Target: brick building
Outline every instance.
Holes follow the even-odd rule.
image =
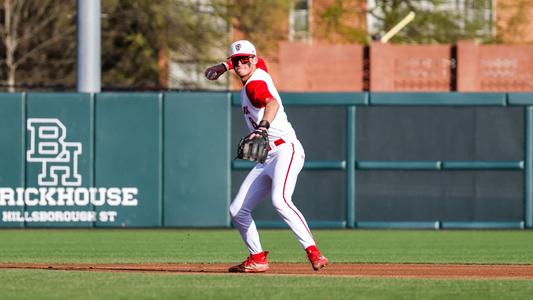
[[[280,30],[285,32],[285,39],[270,41],[279,45],[272,51],[265,51],[258,46],[258,53],[266,59],[270,73],[280,90],[308,90],[309,86],[306,82],[316,81],[315,77],[322,76],[325,72],[334,76],[331,80],[342,80],[342,78],[332,74],[332,66],[342,66],[349,71],[351,66],[357,68],[356,72],[363,72],[358,66],[362,61],[362,56],[353,55],[354,48],[362,48],[354,43],[354,38],[362,36],[365,40],[367,33],[366,0],[295,0],[286,15],[280,15]],[[229,89],[238,90],[243,86],[233,74]],[[232,31],[232,41],[246,37],[237,30]],[[340,83],[347,88],[351,88],[352,82]],[[287,61],[291,62],[292,67],[282,67]],[[328,83],[321,80],[323,85],[327,91]],[[316,61],[317,65],[309,64],[308,61]],[[362,87],[356,86],[357,90]],[[336,90],[339,85],[337,81]]]
[[[367,11],[375,6],[375,0],[292,0],[287,11],[277,12],[275,25],[278,31],[275,39],[266,35],[250,40],[256,44],[259,55],[265,58],[271,75],[281,91],[318,91],[407,90],[454,90],[463,87],[454,76],[459,74],[453,70],[457,61],[450,55],[452,44],[432,45],[381,45],[368,38],[376,33],[375,20]],[[533,44],[533,0],[450,0],[441,2],[437,8],[457,12],[466,20],[475,19],[483,22],[480,35],[494,37],[495,41],[508,45]],[[514,78],[519,72],[522,89],[529,89],[529,73],[521,70],[530,65],[530,58],[526,55],[511,59],[503,57],[503,53],[522,53],[531,49],[507,51],[492,50],[487,46],[474,47],[462,44],[461,57],[473,51],[479,52],[479,62],[469,61],[469,67],[457,69],[462,72],[469,69],[469,78],[479,78],[479,83],[467,89],[481,88],[484,74],[513,74],[502,87],[519,85]],[[206,81],[201,73],[186,71],[181,76],[191,77],[203,87],[208,88],[239,90],[242,86],[234,74],[222,77],[215,83]],[[233,25],[230,34],[232,40],[248,38]],[[429,1],[415,1],[420,9],[430,10],[436,7]],[[486,72],[487,66],[499,66],[503,60],[513,62],[500,73],[500,67]],[[387,80],[382,80],[383,74],[388,74]],[[483,82],[494,82],[498,80],[488,79]],[[478,75],[474,74],[474,70],[480,70]],[[369,61],[375,62],[368,68]],[[365,48],[365,44],[370,44],[369,49]],[[221,49],[221,57],[226,53]],[[399,50],[408,52],[403,54]],[[498,54],[491,55],[491,51]],[[416,78],[417,74],[423,77]]]

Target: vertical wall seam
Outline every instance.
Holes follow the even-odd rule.
[[[21,160],[22,164],[21,177],[21,183],[23,188],[27,188],[27,167],[26,154],[27,142],[26,137],[27,127],[26,129],[27,123],[27,93],[23,92],[21,95],[21,103],[22,101],[21,110],[22,110],[21,115],[22,122],[21,126],[22,156]],[[23,229],[27,227],[27,223],[25,220],[22,225]],[[23,213],[28,208],[24,202]]]
[[[89,156],[90,163],[89,167],[90,177],[90,187],[96,187],[95,179],[96,181],[95,174],[95,170],[96,166],[95,159],[96,158],[95,153],[95,140],[96,142],[95,133],[95,102],[96,94],[91,92],[89,100],[89,130],[90,146],[91,144]],[[96,227],[96,221],[92,221],[91,226],[92,228]],[[96,213],[96,208],[94,204],[92,206],[93,211]]]
[[[226,222],[226,226],[231,229],[231,222],[229,212],[229,208],[231,201],[231,182],[232,168],[231,151],[232,131],[231,127],[232,121],[232,93],[228,91],[227,96],[227,125],[226,123],[227,129],[227,151],[228,155],[226,155],[228,163],[227,164],[227,187],[226,199],[227,205]]]
[[[524,147],[524,160],[525,164],[524,169],[524,218],[525,228],[533,228],[533,176],[533,129],[533,106],[526,106],[524,109],[525,114]]]
[[[160,150],[159,167],[159,185],[158,198],[160,210],[160,227],[164,227],[165,221],[165,216],[164,209],[165,205],[164,196],[164,187],[165,189],[164,181],[165,177],[164,176],[165,169],[164,160],[165,150],[164,152],[165,140],[165,129],[164,125],[165,119],[165,100],[164,93],[160,92],[158,98],[158,104],[160,117],[159,120],[159,146]]]
[[[503,106],[506,107],[508,107],[510,104],[509,97],[509,93],[504,93],[504,102]]]
[[[355,160],[356,151],[355,147],[356,131],[356,106],[350,106],[345,110],[347,111],[346,126],[346,161],[347,165],[346,170],[346,226],[350,229],[355,227],[355,179]]]

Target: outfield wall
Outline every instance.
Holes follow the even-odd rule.
[[[236,93],[112,93],[90,94],[68,93],[0,93],[0,227],[229,227],[228,206],[246,172],[253,165],[243,161],[233,161],[237,141],[245,132]],[[533,224],[532,156],[533,152],[533,93],[284,93],[283,97],[287,112],[306,150],[306,162],[293,198],[313,228],[531,228]],[[266,199],[254,213],[258,225],[264,227],[285,227]]]

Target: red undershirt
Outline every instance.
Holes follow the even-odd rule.
[[[254,107],[258,108],[262,108],[266,106],[267,102],[274,99],[274,98],[268,89],[266,82],[259,80],[253,80],[246,85],[246,93],[250,101]]]

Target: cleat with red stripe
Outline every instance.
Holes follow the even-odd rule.
[[[307,248],[306,247],[307,256],[314,270],[317,271],[321,269],[327,265],[328,263],[328,259],[324,256],[321,253],[316,247],[317,246],[311,246]]]
[[[264,250],[263,252],[256,254],[252,254],[243,262],[241,264],[230,267],[228,271],[236,273],[257,273],[266,272],[269,268],[267,256],[269,252]]]

